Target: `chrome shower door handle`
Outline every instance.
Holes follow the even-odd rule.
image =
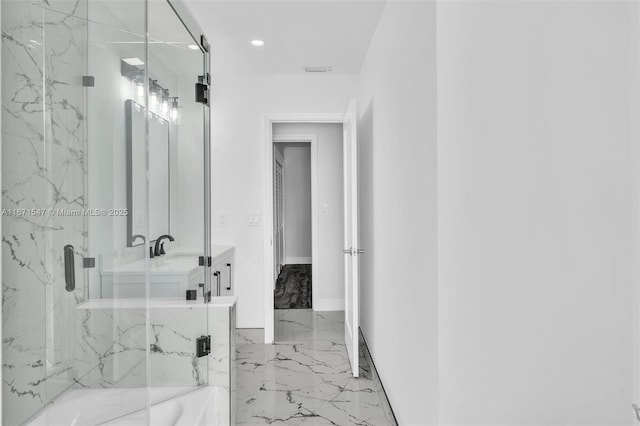
[[[75,290],[75,276],[74,253],[74,246],[68,244],[63,247],[64,255],[65,283],[65,289],[67,292],[71,292]]]
[[[344,255],[345,254],[348,254],[353,255],[353,248],[351,247],[348,249],[343,250]]]
[[[365,252],[365,250],[363,249],[357,249],[356,253],[359,254],[364,254]]]

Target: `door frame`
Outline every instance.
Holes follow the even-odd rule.
[[[316,276],[317,258],[318,253],[317,238],[317,170],[317,135],[312,134],[304,135],[285,135],[273,137],[273,144],[278,143],[310,143],[310,162],[311,184],[311,222],[312,230],[311,234],[312,256],[312,277]],[[316,306],[315,293],[317,283],[312,279],[312,307]],[[283,231],[283,237],[285,240],[283,243],[283,252],[286,252],[286,227]],[[283,222],[286,223],[286,213],[283,213]],[[283,203],[285,209],[286,207],[286,202],[283,196]],[[286,172],[283,165],[283,180]],[[287,257],[283,255],[283,261]]]
[[[282,201],[283,205],[283,210],[282,217],[283,224],[286,223],[286,206],[284,196],[284,182],[285,178],[284,159],[284,155],[282,155],[282,175],[283,197]],[[282,250],[283,254],[282,255],[282,262],[285,259],[284,254],[286,251],[286,237],[284,228],[283,226],[282,235],[283,233]],[[274,167],[278,160],[275,155],[277,151],[274,141],[273,151],[274,155],[274,159],[273,166]],[[279,271],[275,271],[273,276],[277,278]],[[273,216],[275,219],[275,204],[272,218]],[[275,174],[274,176],[274,188],[275,186]],[[274,245],[274,253],[276,251]],[[278,269],[278,265],[276,265],[276,269]],[[274,238],[275,236],[275,229],[274,231]]]
[[[273,240],[274,236],[273,221],[273,142],[273,124],[288,123],[306,123],[310,124],[331,123],[343,123],[344,113],[290,113],[286,114],[263,114],[263,145],[265,160],[265,189],[264,210],[265,214],[264,223],[264,310],[264,337],[266,345],[273,343],[274,337],[274,290],[276,282],[272,282],[274,274],[274,257]],[[311,142],[312,204],[312,277],[316,275],[318,249],[317,244],[317,139],[316,135],[295,135],[291,136],[279,136],[276,142]],[[317,294],[316,287],[317,281],[312,279],[312,306],[317,306],[316,300]]]

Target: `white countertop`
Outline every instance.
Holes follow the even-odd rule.
[[[149,274],[176,275],[180,275],[187,274],[195,269],[199,267],[199,256],[202,254],[196,251],[176,249],[169,252],[165,255],[156,257],[149,259]],[[147,268],[145,259],[140,259],[135,261],[117,266],[112,268],[106,268],[100,272],[105,275],[116,274],[145,274]],[[213,245],[211,255],[214,262],[217,257],[222,256],[233,250],[233,246],[217,245]]]
[[[193,308],[229,308],[236,304],[237,296],[222,296],[220,297],[212,297],[210,304],[205,304],[202,299],[195,300],[173,299],[146,299],[142,298],[118,299],[98,299],[92,300],[79,304],[75,309],[144,309],[148,307],[151,309],[158,308],[182,308],[186,307]]]

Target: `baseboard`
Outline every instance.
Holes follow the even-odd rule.
[[[383,401],[383,407],[385,411],[385,416],[392,426],[398,426],[398,422],[385,389],[370,352],[364,333],[360,327],[359,332],[359,341],[360,359],[364,358],[371,368],[370,374],[373,374],[373,380],[381,386],[379,390],[384,396]],[[362,366],[360,366],[362,373]]]
[[[312,264],[312,258],[310,257],[287,257],[283,260],[285,264]]]
[[[313,301],[313,311],[343,311],[345,303],[343,299],[317,299]]]

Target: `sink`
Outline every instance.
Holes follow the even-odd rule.
[[[187,289],[198,289],[198,284],[204,283],[204,270],[199,264],[199,253],[193,250],[175,249],[162,256],[155,257],[149,260],[149,269],[150,291],[152,298],[184,298]],[[146,294],[146,259],[139,259],[110,268],[101,270],[101,298],[144,298]],[[212,256],[213,260],[227,256],[234,250],[231,246],[214,245],[212,249]]]
[[[199,267],[198,260],[198,255],[180,254],[168,254],[148,260],[150,264],[149,270],[150,274],[165,274],[170,273],[180,274],[187,273]],[[145,274],[146,267],[146,263],[145,259],[141,259],[127,264],[121,265],[114,269],[101,271],[103,274],[118,273],[136,273]]]

